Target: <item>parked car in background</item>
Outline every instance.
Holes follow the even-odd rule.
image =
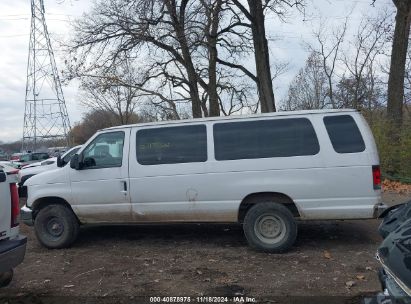
[[[57,163],[56,162],[56,157],[52,157],[54,158],[49,158],[43,161],[33,163],[26,165],[21,169],[27,169],[36,167],[45,166],[53,164]]]
[[[41,244],[49,248],[69,247],[76,239],[80,224],[174,223],[179,222],[203,223],[208,222],[241,223],[250,247],[269,252],[283,252],[292,246],[297,236],[297,220],[320,220],[376,218],[385,207],[381,203],[381,180],[378,154],[372,133],[362,115],[354,110],[313,110],[311,111],[283,112],[245,116],[237,116],[150,123],[115,127],[98,131],[71,159],[70,166],[42,173],[27,180],[28,193],[27,204],[22,209],[22,219],[35,227],[36,235]]]
[[[19,169],[16,168],[11,166],[11,165],[3,163],[0,163],[0,170],[2,170],[7,174],[9,175],[14,174],[18,174],[19,170]]]
[[[23,153],[13,153],[10,158],[11,161],[19,161],[22,154],[23,156]]]
[[[12,174],[8,175],[0,170],[0,287],[6,286],[11,282],[13,275],[13,269],[23,261],[26,250],[26,237],[19,234],[19,201],[16,184],[17,178],[16,174]]]
[[[32,153],[22,154],[19,159],[18,162],[20,162],[22,166],[23,167],[30,164],[44,160],[49,159],[50,157],[48,153],[42,152],[34,152]]]
[[[41,162],[38,162],[30,164],[21,169],[18,173],[18,177],[19,195],[21,197],[26,197],[27,190],[24,184],[28,179],[40,173],[58,168],[57,163],[57,157],[55,158],[50,158]],[[61,162],[68,163],[73,155],[81,148],[81,146],[77,146],[72,148],[65,153],[59,158]]]
[[[0,161],[0,165],[4,164],[5,165],[12,167],[16,169],[21,169],[21,164],[19,162],[11,161]]]
[[[50,158],[49,154],[44,152],[34,152],[32,153],[17,153],[13,154],[10,160],[14,162],[15,162],[19,163],[22,167],[32,163],[38,162]]]

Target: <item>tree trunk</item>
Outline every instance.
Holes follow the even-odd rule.
[[[217,60],[218,56],[217,47],[217,36],[219,21],[219,16],[222,4],[222,0],[216,0],[215,6],[212,10],[209,17],[210,19],[210,30],[207,36],[208,40],[209,60],[209,82],[208,86],[209,100],[209,116],[220,116],[220,110],[217,89]]]
[[[191,62],[191,67],[190,64],[187,68],[187,73],[189,84],[190,92],[190,96],[192,103],[192,112],[193,118],[199,118],[203,117],[201,107],[201,101],[199,97],[199,92],[197,82],[197,75],[194,68]]]
[[[182,56],[184,60],[184,64],[187,74],[189,90],[190,90],[190,95],[192,106],[192,112],[193,118],[199,118],[203,117],[202,113],[201,104],[201,100],[199,96],[198,81],[198,76],[195,69],[190,52],[185,33],[185,11],[188,1],[189,0],[183,0],[179,8],[179,13],[177,13],[177,8],[175,0],[169,0],[165,2],[165,3],[173,21],[172,25],[176,33],[177,39],[180,45],[182,53]]]
[[[256,70],[258,81],[257,85],[258,87],[259,95],[261,106],[261,112],[265,113],[268,112],[276,112],[271,74],[268,45],[265,30],[265,18],[263,9],[262,0],[247,0],[249,5],[251,19],[251,24],[255,54]]]
[[[387,113],[390,120],[396,127],[400,127],[402,124],[402,115],[404,92],[404,82],[406,58],[407,52],[410,29],[411,13],[411,0],[393,0],[393,1],[397,8],[396,20],[393,41],[390,70],[388,85],[388,90]]]

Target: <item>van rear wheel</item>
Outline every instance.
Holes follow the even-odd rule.
[[[267,252],[276,253],[286,252],[295,242],[297,234],[297,225],[293,215],[286,206],[272,202],[264,202],[262,203],[258,203],[249,209],[245,217],[243,225],[244,232],[249,245],[255,249]]]
[[[48,205],[40,210],[36,216],[34,224],[36,236],[40,243],[44,246],[51,249],[68,248],[76,239],[79,232],[79,224],[77,218],[71,210],[65,206],[61,205]]]

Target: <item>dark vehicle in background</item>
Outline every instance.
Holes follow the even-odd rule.
[[[26,237],[19,234],[19,201],[16,182],[17,178],[16,174],[7,174],[0,169],[0,287],[6,286],[11,282],[13,275],[13,269],[23,261],[25,254],[27,241]]]
[[[382,286],[383,292],[379,294],[374,298],[365,300],[365,304],[406,304],[411,303],[411,201],[406,203],[392,207],[386,210],[382,216],[384,216],[383,221],[379,228],[379,233],[384,239],[377,252],[376,256],[382,266],[379,272],[379,278]]]

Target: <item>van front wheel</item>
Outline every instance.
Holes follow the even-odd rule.
[[[258,203],[249,209],[244,220],[243,227],[245,235],[250,246],[258,250],[274,253],[280,253],[288,250],[295,242],[297,234],[297,225],[292,214],[287,207],[283,206],[283,205],[270,202],[265,202],[263,203]]]
[[[65,206],[61,205],[48,205],[40,210],[36,216],[34,224],[36,236],[40,243],[44,246],[51,249],[67,248],[76,240],[79,230],[79,224],[77,218],[71,210]]]

